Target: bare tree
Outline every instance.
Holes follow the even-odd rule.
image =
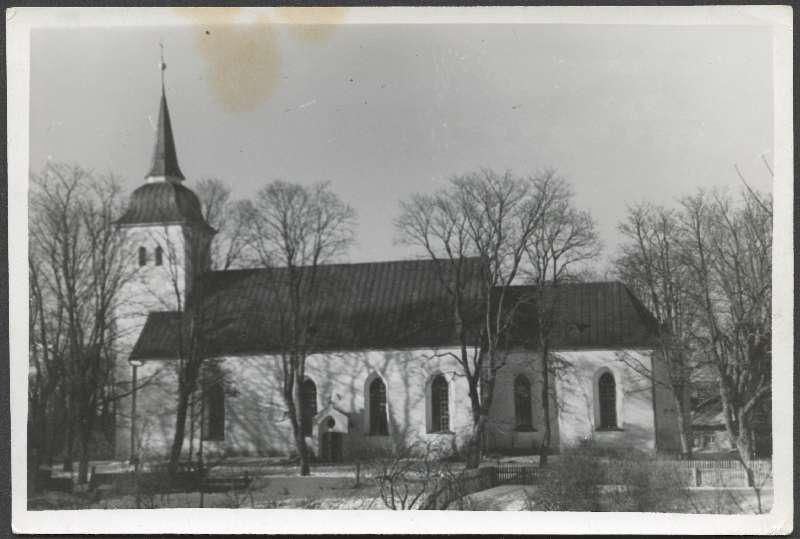
[[[697,337],[698,342],[716,370],[726,429],[750,478],[753,474],[749,463],[753,456],[754,427],[758,409],[771,394],[771,311],[772,239],[771,198],[748,190],[742,193],[737,205],[725,194],[700,192],[682,200],[681,222],[683,243],[682,258],[690,274],[685,284],[698,311],[700,327]]]
[[[256,196],[249,213],[248,228],[248,245],[263,266],[281,268],[275,273],[273,298],[276,303],[270,306],[271,313],[263,313],[279,325],[274,337],[279,348],[282,395],[287,408],[300,461],[301,475],[310,474],[309,457],[305,439],[305,416],[301,412],[301,387],[305,377],[305,364],[307,356],[314,349],[316,330],[322,321],[318,307],[325,286],[329,285],[319,271],[320,266],[343,255],[354,241],[355,211],[332,192],[327,182],[308,187],[276,180],[261,189]]]
[[[525,246],[529,279],[534,286],[531,300],[537,323],[537,334],[541,368],[541,400],[544,418],[542,440],[540,450],[540,465],[546,465],[551,441],[551,426],[550,403],[555,394],[550,387],[550,376],[558,373],[557,359],[552,351],[569,320],[565,320],[564,313],[559,310],[562,303],[560,286],[565,283],[579,281],[587,264],[599,255],[601,246],[591,213],[576,209],[573,201],[574,195],[568,183],[551,171],[545,174],[546,180],[539,184],[539,196],[544,203],[543,218]]]
[[[519,275],[526,247],[543,218],[546,202],[542,197],[552,179],[550,174],[533,177],[518,177],[509,172],[499,174],[487,169],[451,178],[447,186],[433,195],[416,195],[401,203],[401,212],[395,223],[400,243],[421,248],[427,257],[438,262],[439,277],[453,304],[460,350],[455,356],[468,383],[473,425],[469,441],[468,466],[473,468],[479,465],[484,434],[487,426],[497,372],[505,365],[508,351],[503,342],[520,299],[507,296],[509,287]],[[470,275],[470,264],[466,258],[476,256],[483,260],[479,275]]]
[[[444,456],[447,455],[438,444],[429,442],[417,442],[399,449],[391,456],[375,458],[371,463],[369,475],[378,488],[380,498],[386,508],[392,510],[425,509],[431,496],[435,496],[442,487],[450,482],[456,484],[457,476]]]
[[[653,383],[665,386],[670,393],[676,408],[682,455],[691,457],[692,447],[691,424],[687,397],[693,381],[703,366],[694,343],[698,315],[687,286],[690,274],[681,257],[684,239],[681,235],[679,216],[676,211],[646,204],[628,208],[627,218],[617,226],[625,239],[614,263],[618,275],[642,300],[656,319],[655,336],[658,356],[651,361],[662,361],[666,372],[659,376],[653,364],[644,365],[628,354],[621,354],[621,359],[637,371],[648,376]]]
[[[194,189],[201,203],[205,219],[217,232],[210,249],[211,270],[225,270],[248,265],[247,254],[246,230],[249,205],[243,201],[231,199],[231,189],[222,181],[216,178],[207,178],[199,181]]]
[[[113,221],[122,206],[120,182],[112,176],[98,177],[76,165],[49,163],[41,173],[32,177],[30,208],[31,360],[34,373],[31,395],[35,406],[32,417],[45,429],[47,415],[58,416],[59,430],[63,429],[65,468],[71,469],[76,442],[79,459],[78,482],[87,482],[92,438],[100,411],[116,396],[113,390],[113,363],[116,334],[115,309],[120,289],[130,277],[130,268],[123,255],[123,238],[117,231]]]

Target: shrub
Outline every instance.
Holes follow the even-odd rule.
[[[680,470],[673,464],[659,460],[641,451],[623,451],[594,446],[590,443],[584,443],[575,448],[565,450],[557,460],[545,470],[540,481],[528,496],[528,505],[531,510],[669,512],[688,499],[689,493]]]
[[[607,498],[609,506],[606,510],[615,511],[668,512],[674,510],[673,505],[688,498],[688,488],[684,486],[680,472],[675,466],[652,458],[634,458],[616,460],[609,463],[607,482],[622,487],[611,492]]]
[[[559,458],[542,474],[541,480],[528,495],[528,509],[540,511],[600,511],[600,486],[603,482],[603,472],[596,458],[579,449],[568,449],[563,451]]]

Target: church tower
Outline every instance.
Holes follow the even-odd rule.
[[[135,296],[134,301],[141,304],[144,316],[151,311],[181,311],[191,298],[194,283],[200,275],[210,268],[209,247],[215,231],[205,220],[200,202],[196,195],[183,185],[185,178],[179,166],[164,84],[165,63],[161,57],[161,94],[157,127],[151,166],[144,183],[131,194],[127,210],[116,224],[124,232],[128,253],[128,263],[133,264],[136,277],[130,287]]]
[[[132,379],[135,386],[137,364],[127,362],[150,312],[183,311],[192,300],[195,284],[202,273],[210,269],[210,244],[216,231],[205,220],[199,198],[183,184],[185,178],[179,166],[164,84],[164,72],[166,68],[162,52],[161,67],[161,97],[151,166],[144,183],[131,194],[127,209],[117,223],[124,245],[124,264],[130,265],[130,277],[122,289],[117,308],[118,380]],[[120,434],[128,431],[121,423],[118,415],[116,450],[117,456],[127,456],[134,448],[128,446],[133,438],[120,439]]]

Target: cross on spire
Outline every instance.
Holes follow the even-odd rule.
[[[167,65],[164,60],[164,47],[163,42],[159,41],[160,53],[160,61],[159,65],[161,74],[161,78],[162,92],[163,94],[164,84],[164,73],[166,69]]]

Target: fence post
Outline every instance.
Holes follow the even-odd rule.
[[[702,473],[700,468],[695,466],[694,470],[695,482],[695,486],[699,487],[702,486]]]

